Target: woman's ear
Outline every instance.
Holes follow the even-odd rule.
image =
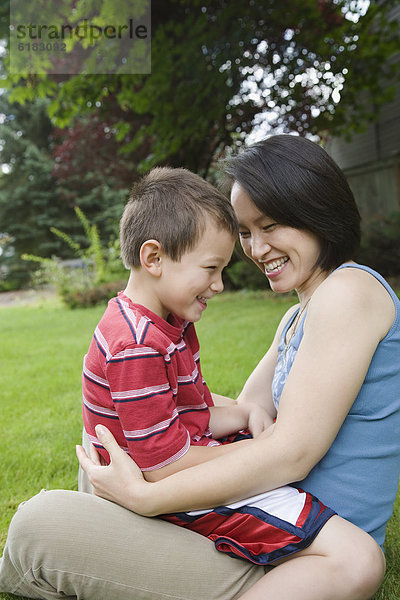
[[[162,247],[160,243],[156,240],[151,239],[143,243],[140,250],[140,259],[142,268],[147,270],[151,275],[158,277],[161,275],[162,251]]]

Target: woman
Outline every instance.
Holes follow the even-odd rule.
[[[300,304],[288,311],[280,325],[272,345],[247,382],[238,401],[256,400],[266,408],[275,424],[270,436],[256,439],[252,445],[152,484],[146,483],[134,465],[107,436],[102,439],[114,458],[111,467],[100,467],[94,453],[91,460],[79,451],[80,460],[98,494],[145,516],[220,505],[295,481],[345,517],[365,530],[382,545],[385,527],[393,506],[400,468],[400,303],[381,276],[350,261],[359,243],[359,215],[350,190],[340,170],[319,146],[295,136],[277,136],[252,146],[233,159],[226,169],[232,180],[231,200],[240,224],[240,239],[245,252],[267,276],[273,290],[279,293],[296,289]],[[43,594],[29,597],[54,598],[56,589],[75,597],[86,584],[84,598],[102,597],[119,598],[238,598],[264,571],[212,553],[206,540],[165,523],[143,519],[96,497],[70,492],[53,492],[41,495],[22,508],[11,529],[4,561],[17,593]],[[33,540],[27,541],[25,552],[13,550],[12,541],[27,535],[29,518],[37,520],[30,535],[38,534],[38,517],[54,536],[57,527],[42,514],[45,508],[53,520],[56,508],[77,538],[70,541],[66,533],[45,552],[40,544],[41,557],[32,558]],[[124,553],[134,552],[135,571],[141,571],[142,586],[129,570],[130,561]],[[157,542],[144,544],[145,534],[159,537],[160,555],[155,557]],[[74,557],[75,567],[59,568],[66,555]],[[143,576],[150,560],[155,575],[151,581]],[[89,547],[95,548],[98,560],[89,556]],[[57,548],[61,559],[49,559]]]

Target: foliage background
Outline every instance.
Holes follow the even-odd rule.
[[[218,181],[217,161],[227,153],[238,150],[250,134],[262,135],[275,132],[293,132],[323,140],[330,134],[349,136],[377,116],[379,108],[393,95],[398,73],[398,62],[390,60],[399,47],[398,24],[388,18],[397,0],[365,2],[346,0],[249,0],[152,0],[152,73],[148,75],[9,75],[7,53],[2,61],[3,92],[0,96],[0,112],[2,116],[0,159],[7,167],[0,180],[0,290],[25,284],[32,265],[21,260],[22,253],[69,258],[72,251],[51,234],[50,227],[55,226],[69,234],[79,243],[86,243],[75,217],[74,206],[80,207],[91,223],[97,225],[102,243],[107,246],[117,235],[118,220],[133,180],[153,165],[185,166],[214,182]],[[0,37],[6,41],[8,34],[9,0],[0,0]],[[104,14],[115,14],[115,1],[99,0],[98,4]],[[117,7],[127,18],[132,3],[122,1]],[[247,273],[246,266],[235,268]]]

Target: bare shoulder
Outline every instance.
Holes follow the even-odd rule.
[[[366,271],[356,268],[345,268],[331,274],[317,289],[314,293],[310,305],[310,312],[322,314],[330,320],[342,319],[347,322],[351,320],[364,321],[364,325],[375,330],[381,340],[386,335],[393,323],[395,316],[395,309],[393,301],[390,295],[383,285],[372,275]]]

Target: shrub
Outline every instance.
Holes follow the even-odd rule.
[[[251,262],[247,259],[240,256],[237,260],[226,269],[226,275],[233,286],[226,286],[235,289],[261,290],[269,289],[269,285],[268,280],[264,274]]]
[[[120,280],[122,281],[109,282],[83,289],[78,289],[66,288],[61,293],[62,300],[66,306],[72,309],[77,308],[87,308],[103,302],[107,302],[111,298],[115,296],[120,290],[126,288],[126,280]]]
[[[46,258],[26,254],[21,257],[26,260],[38,263],[40,268],[35,272],[33,280],[34,285],[50,284],[54,286],[60,296],[67,306],[72,307],[83,306],[81,307],[91,306],[109,298],[113,294],[110,290],[118,289],[125,287],[126,273],[120,258],[118,239],[109,243],[107,247],[102,246],[96,225],[90,225],[82,211],[76,206],[75,211],[85,231],[88,243],[88,247],[84,249],[67,234],[52,226],[51,231],[71,248],[78,258],[74,260],[61,261],[58,257]]]

